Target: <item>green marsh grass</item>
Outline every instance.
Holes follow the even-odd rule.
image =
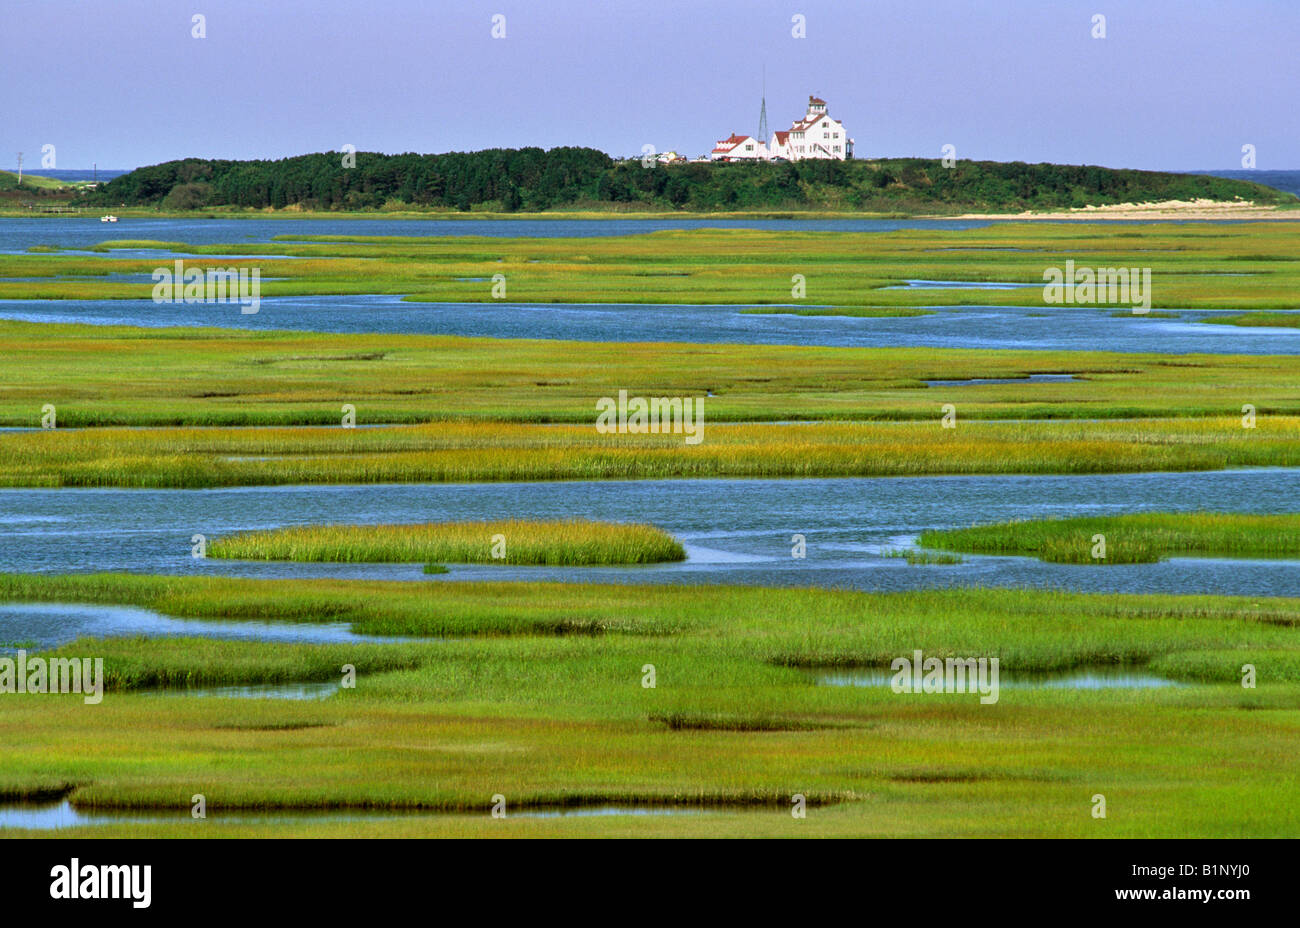
[[[501,823],[484,814],[502,783],[516,809],[602,805],[676,805],[707,812],[652,822],[506,819],[514,834],[774,834],[789,827],[789,795],[801,791],[820,809],[799,826],[824,835],[1089,835],[1088,798],[1102,781],[1127,811],[1108,823],[1106,835],[1286,835],[1300,826],[1288,789],[1300,740],[1300,601],[1256,597],[1095,595],[1033,590],[935,590],[881,595],[824,590],[521,583],[437,583],[123,575],[0,576],[0,599],[119,603],[179,616],[350,622],[356,631],[406,631],[443,640],[329,646],[160,640],[73,642],[59,653],[102,653],[115,687],[91,714],[77,697],[3,697],[0,796],[66,795],[80,809],[172,809],[184,821],[196,780],[202,782],[212,825],[197,834],[483,834]],[[819,686],[803,667],[881,667],[918,647],[936,656],[996,655],[1008,671],[1058,670],[1097,664],[1144,664],[1195,685],[1158,690],[1004,689],[995,707],[959,694],[900,696],[884,688]],[[358,664],[358,685],[321,701],[184,698],[135,692],[157,683],[329,679],[345,661]],[[223,811],[363,808],[448,813],[368,823],[224,826]],[[1247,662],[1261,668],[1258,689],[1245,692],[1229,671]],[[559,628],[574,620],[606,622],[601,635],[562,635]],[[657,686],[641,686],[646,662],[657,667]],[[142,833],[126,822],[97,834]],[[1251,758],[1248,766],[1222,764],[1224,754]],[[148,833],[181,833],[161,824]]]
[[[701,444],[685,445],[680,436],[599,434],[592,426],[452,423],[373,429],[313,428],[185,428],[54,430],[0,434],[0,486],[96,486],[193,488],[248,485],[755,477],[921,476],[931,474],[1100,473],[1210,470],[1254,466],[1300,467],[1300,418],[1261,414],[1254,429],[1242,429],[1240,415],[1218,419],[1168,419],[1103,422],[961,422],[950,430],[933,421],[733,425],[707,423]]]
[[[523,660],[536,647],[565,651],[576,638],[591,638],[595,656],[617,638],[644,649],[647,640],[708,651],[711,660],[724,653],[754,659],[755,681],[783,679],[782,667],[880,667],[917,646],[943,654],[998,654],[1009,671],[1052,671],[1092,664],[1144,663],[1163,654],[1231,647],[1287,648],[1300,645],[1300,608],[1295,600],[1251,597],[1110,595],[998,589],[924,590],[883,594],[808,589],[447,581],[431,584],[389,581],[290,580],[102,574],[56,576],[0,574],[0,601],[101,603],[142,607],[179,618],[347,624],[358,634],[463,640],[465,654],[487,647],[480,639],[509,638],[516,643],[500,646],[502,687],[508,687],[507,653]],[[595,634],[570,638],[579,629]]]
[[[1230,415],[1248,401],[1264,414],[1300,415],[1294,356],[1187,355],[1175,357],[1148,353],[588,342],[405,335],[348,334],[47,324],[0,320],[6,362],[0,366],[0,425],[39,427],[43,404],[55,404],[60,426],[340,425],[342,396],[356,407],[358,424],[406,423],[456,420],[594,424],[597,401],[626,387],[633,396],[705,397],[705,421],[935,420],[945,402],[956,404],[963,419],[1099,419]],[[1026,378],[1033,374],[1072,374],[1069,382],[1023,382],[927,387],[927,381]]]
[[[1300,327],[1300,314],[1284,312],[1255,312],[1228,316],[1204,318],[1197,320],[1203,323],[1240,326],[1247,327]]]
[[[80,807],[185,809],[199,780],[213,809],[374,808],[469,812],[417,821],[251,828],[219,825],[202,833],[397,834],[789,834],[789,795],[800,791],[822,807],[800,826],[822,835],[1096,835],[1096,822],[1080,811],[1101,781],[1127,812],[1108,821],[1106,835],[1292,835],[1300,831],[1300,809],[1290,800],[1300,736],[1300,601],[1262,597],[1087,595],[1059,591],[958,589],[876,594],[823,590],[520,583],[416,583],[103,575],[0,575],[0,600],[125,604],[184,618],[348,624],[355,632],[410,640],[321,646],[166,640],[76,641],[59,652],[104,655],[112,693],[91,716],[75,697],[0,697],[0,797],[67,795]],[[11,486],[208,486],[395,481],[1116,472],[1300,465],[1294,358],[682,345],[635,345],[1,323],[0,423],[36,426],[43,403],[56,403],[61,426],[151,426],[0,435],[0,476]],[[905,278],[1040,282],[1046,265],[1153,266],[1158,307],[1261,311],[1300,306],[1300,227],[1290,224],[1109,226],[1049,225],[879,235],[700,231],[617,239],[353,238],[194,248],[209,255],[284,253],[297,260],[262,260],[266,294],[391,293],[428,301],[489,301],[491,285],[454,279],[508,273],[512,301],[702,303],[762,310],[788,302],[790,274],[808,274],[811,300],[844,312],[917,312],[948,303],[1041,305],[1041,290],[883,290]],[[954,694],[920,698],[811,683],[807,668],[879,668],[917,648],[938,656],[994,655],[1016,673],[1135,663],[1193,685],[1164,691],[1007,690],[991,708]],[[0,298],[138,298],[149,285],[61,276],[150,271],[160,260],[114,257],[115,244],[98,255],[0,255],[0,277],[49,277],[42,281],[0,280]],[[603,436],[593,432],[594,401],[622,386],[647,395],[712,395],[703,445],[663,436]],[[501,783],[518,807],[617,803],[762,810],[637,820],[494,821],[482,813]],[[357,686],[320,703],[158,697],[142,687],[332,680],[346,662],[361,670]],[[1029,375],[1071,372],[1076,382],[926,388],[925,380]],[[1273,532],[1233,525],[1216,536],[1203,524],[1197,541],[1240,550]],[[433,423],[375,430],[338,428],[340,395],[356,403],[361,423]],[[959,428],[939,428],[940,403],[958,404]],[[1243,663],[1260,669],[1257,690],[1239,686]],[[1241,429],[1241,404],[1258,407],[1258,429]],[[641,685],[645,664],[657,667],[658,686]]]
[[[215,539],[208,548],[209,557],[230,559],[359,562],[406,562],[495,563],[530,565],[595,566],[645,564],[685,560],[685,552],[680,543],[655,526],[574,519],[561,521],[514,520],[386,525],[352,525],[298,526],[246,533]]]
[[[51,655],[73,657],[92,653],[105,661],[105,687],[108,692],[158,688],[180,688],[341,681],[343,665],[351,664],[362,681],[368,675],[419,667],[434,644],[399,648],[367,643],[319,645],[289,644],[266,649],[261,643],[203,638],[164,637],[160,638],[115,638],[96,640],[83,639],[50,651]]]
[[[919,538],[922,546],[981,554],[1032,555],[1049,562],[1083,564],[1115,564],[1152,563],[1171,556],[1300,558],[1300,514],[1267,515],[1201,512],[1169,513],[1152,512],[1121,515],[1002,523],[961,529],[925,531]],[[1093,558],[1094,536],[1101,534],[1105,540],[1105,559]]]
[[[1144,225],[1006,223],[970,230],[902,230],[885,233],[705,229],[595,238],[406,237],[353,235],[300,237],[268,243],[205,244],[110,241],[96,247],[105,257],[39,254],[0,256],[0,279],[50,275],[49,282],[0,281],[0,298],[147,299],[151,284],[55,279],[105,268],[114,272],[147,273],[167,257],[115,258],[112,251],[144,245],[173,247],[202,256],[283,254],[296,260],[255,257],[265,276],[262,296],[385,293],[420,302],[491,302],[493,273],[507,272],[511,300],[532,303],[571,302],[683,303],[759,306],[790,303],[791,275],[804,273],[810,282],[809,302],[860,314],[860,307],[926,307],[940,304],[1043,306],[1043,271],[1071,259],[1090,267],[1152,267],[1154,308],[1249,309],[1300,308],[1300,222],[1247,222],[1225,227],[1209,223],[1155,223]],[[1014,290],[886,290],[908,279],[1037,284]]]

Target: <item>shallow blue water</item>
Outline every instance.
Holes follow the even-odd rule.
[[[991,222],[975,220],[783,219],[597,219],[585,220],[533,219],[489,220],[461,219],[414,220],[376,219],[294,219],[121,218],[117,224],[100,223],[98,216],[60,217],[0,218],[0,253],[20,253],[35,245],[52,245],[64,248],[86,248],[110,240],[130,239],[205,244],[268,242],[277,236],[339,235],[366,236],[596,237],[640,234],[662,230],[713,228],[832,231],[884,232],[906,229],[967,229],[988,226]]]
[[[1118,689],[1153,689],[1185,686],[1186,684],[1156,675],[1143,669],[1126,667],[1090,667],[1058,673],[1000,673],[998,683],[999,688],[1016,689],[1068,689],[1091,690]],[[862,669],[836,672],[810,671],[809,675],[821,685],[878,688],[889,688],[895,676],[894,671],[879,669]]]
[[[148,691],[154,695],[171,696],[185,698],[209,698],[308,701],[326,699],[341,690],[338,682],[308,682],[302,683],[253,684],[228,686],[159,689]]]
[[[947,289],[999,290],[1041,287],[1042,283],[1026,283],[983,281],[952,281],[909,279],[904,284],[883,287],[884,290],[922,290]]]
[[[353,634],[348,623],[284,623],[253,621],[181,620],[136,607],[89,604],[0,602],[0,654],[54,647],[84,637],[201,637],[231,640],[314,643],[319,644],[361,642],[381,643],[400,639]]]
[[[203,820],[193,820],[189,809],[140,811],[136,810],[81,810],[65,799],[47,803],[23,803],[0,805],[0,829],[38,830],[42,831],[116,824],[189,824],[199,830],[206,824],[257,824],[358,823],[432,818],[449,814],[417,809],[365,810],[315,810],[311,809],[210,811]],[[590,807],[510,809],[506,817],[537,818],[679,815],[726,811],[732,814],[756,814],[748,809],[709,809],[697,806],[633,806],[608,805]]]
[[[298,219],[289,217],[269,219],[143,218],[123,217],[117,224],[100,223],[98,215],[70,217],[60,216],[0,218],[0,253],[22,253],[35,244],[82,249],[110,240],[132,239],[205,244],[268,242],[277,236],[298,237],[312,235],[393,236],[578,237],[594,237],[643,234],[656,231],[705,228],[740,229],[881,232],[906,229],[957,230],[979,228],[1013,220],[903,219],[764,219],[760,218],[550,219],[513,219],[505,220],[455,219],[404,220],[380,218]],[[1148,224],[1151,220],[1110,220],[1120,224]],[[1093,221],[1085,217],[1078,220],[1055,220],[1064,224]]]
[[[790,313],[745,313],[742,306],[607,304],[435,303],[404,302],[396,295],[264,297],[256,314],[243,314],[238,304],[156,304],[149,300],[0,300],[0,318],[31,321],[155,327],[185,326],[348,333],[400,333],[593,341],[771,344],[880,347],[897,346],[1184,353],[1300,354],[1300,328],[1243,327],[1200,323],[1194,319],[1228,314],[1224,311],[1182,311],[1177,319],[1111,314],[1110,309],[961,306],[938,307],[932,315],[901,317],[801,316]]]
[[[544,579],[576,582],[731,583],[889,590],[973,585],[1054,587],[1091,591],[1201,593],[1300,596],[1300,561],[1175,559],[1153,564],[1108,566],[1052,564],[1020,557],[972,557],[957,565],[909,565],[882,552],[910,545],[922,530],[1010,520],[1153,511],[1227,510],[1268,513],[1296,511],[1300,497],[1300,469],[1253,469],[1215,472],[1064,476],[1007,476],[777,480],[769,479],[258,487],[205,490],[25,489],[0,491],[0,547],[5,571],[65,573],[99,571],[287,577],[348,577],[433,582],[448,580]],[[190,555],[193,534],[215,537],[243,530],[316,523],[377,523],[509,518],[580,518],[657,524],[683,541],[689,558],[681,563],[629,568],[570,568],[452,565],[447,575],[424,575],[420,564],[307,564],[196,559]],[[0,621],[0,640],[25,640],[27,634]],[[791,557],[795,532],[806,536],[807,558]]]

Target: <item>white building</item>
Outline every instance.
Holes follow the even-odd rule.
[[[752,136],[741,136],[733,133],[726,139],[718,141],[710,155],[710,160],[719,161],[746,160],[770,160],[770,155],[766,145]]]
[[[769,157],[794,161],[808,159],[830,159],[845,160],[853,157],[853,139],[849,137],[842,123],[828,116],[826,101],[810,95],[807,112],[802,120],[795,121],[789,130],[774,132],[769,151]]]

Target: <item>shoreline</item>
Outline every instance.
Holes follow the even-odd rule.
[[[967,213],[946,218],[965,220],[1083,220],[1090,221],[1141,220],[1145,221],[1165,219],[1178,220],[1300,220],[1300,211],[1272,205],[1257,205],[1252,202],[1188,201],[1173,200],[1148,203],[1125,203],[1040,212],[1027,211],[1015,214]]]
[[[623,211],[612,210],[527,212],[500,212],[241,210],[171,211],[132,207],[109,210],[83,208],[81,213],[48,213],[0,208],[0,218],[96,219],[108,212],[123,219],[178,219],[355,220],[466,221],[609,221],[613,220],[650,221],[767,220],[771,221],[852,220],[889,221],[1082,221],[1223,220],[1300,221],[1300,208],[1235,202],[1197,201],[1165,201],[1154,203],[1129,203],[1046,211],[1009,213],[972,212],[952,214],[936,213],[889,213],[824,210],[744,210],[705,212]]]

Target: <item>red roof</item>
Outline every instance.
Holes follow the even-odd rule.
[[[827,114],[817,114],[811,117],[807,117],[796,122],[792,126],[791,131],[803,131],[813,126],[824,119],[830,120],[832,122],[838,122],[834,120]]]
[[[729,151],[750,137],[737,135],[734,133],[726,139],[718,141],[713,151]]]
[[[810,105],[826,105],[826,101],[814,96],[810,95],[809,100]]]
[[[789,135],[789,131],[776,131],[774,134],[776,140],[778,144],[785,144]]]

